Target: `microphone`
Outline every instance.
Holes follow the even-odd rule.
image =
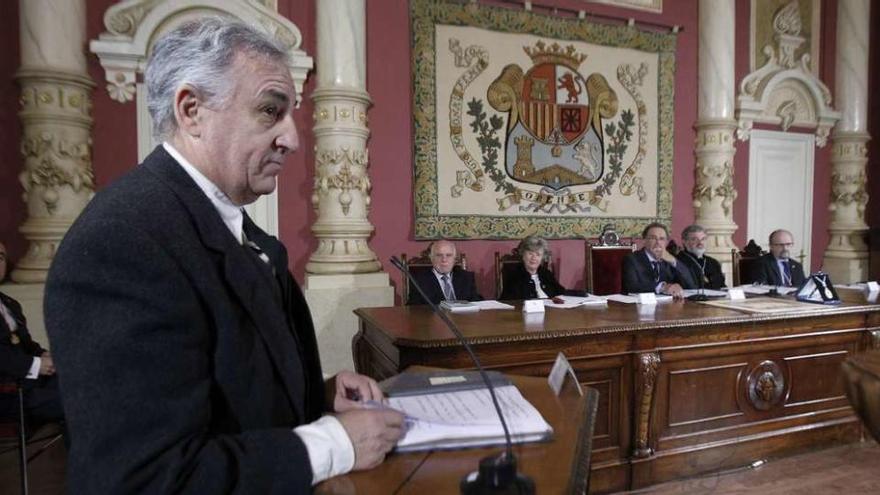
[[[534,495],[535,491],[534,481],[526,475],[518,472],[516,458],[512,450],[512,443],[508,427],[495,393],[494,388],[472,348],[456,325],[445,312],[441,311],[431,300],[406,267],[396,256],[392,256],[389,261],[400,270],[431,308],[453,333],[466,350],[477,369],[488,390],[504,432],[506,449],[504,453],[496,456],[489,456],[480,460],[478,470],[463,477],[460,483],[460,492],[464,495],[495,494],[511,494]]]

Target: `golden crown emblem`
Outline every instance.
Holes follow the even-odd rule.
[[[529,55],[535,65],[546,63],[563,65],[574,71],[578,71],[579,66],[587,57],[587,55],[578,53],[573,45],[569,45],[564,48],[555,42],[551,45],[547,46],[544,42],[539,40],[534,47],[523,47],[524,51]]]

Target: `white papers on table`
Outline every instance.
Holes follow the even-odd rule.
[[[482,301],[475,301],[472,303],[479,307],[480,310],[510,310],[515,309],[513,305],[502,303],[496,300],[486,300]]]
[[[797,291],[797,287],[791,287],[767,285],[756,284],[752,285],[738,285],[745,293],[751,294],[762,295],[768,294],[771,290],[775,288],[779,294],[785,295]]]
[[[684,297],[688,297],[700,294],[711,297],[727,297],[727,292],[722,290],[702,289],[684,289],[683,292]]]
[[[607,304],[606,298],[602,296],[598,296],[590,295],[585,297],[563,295],[557,296],[554,299],[563,301],[558,303],[551,299],[544,300],[544,305],[548,307],[563,309],[568,309],[580,306],[589,305],[603,305]]]
[[[443,301],[439,304],[441,308],[452,313],[464,313],[475,312],[480,311],[481,308],[475,304],[471,302],[465,301]]]
[[[487,388],[469,390],[388,398],[388,406],[406,414],[406,431],[397,444],[398,452],[504,444],[504,432]],[[494,388],[514,444],[547,439],[552,435],[552,428],[535,408],[526,400],[514,385]]]
[[[607,300],[621,303],[630,304],[637,304],[639,301],[637,296],[633,295],[612,294],[614,295],[605,296]],[[667,302],[673,300],[673,296],[669,295],[661,294],[657,294],[656,297],[657,302]]]

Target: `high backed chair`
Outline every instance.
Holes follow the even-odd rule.
[[[400,258],[405,268],[412,273],[423,270],[431,270],[433,266],[430,256],[430,246],[418,255],[409,259],[404,252]],[[409,299],[410,289],[409,277],[403,277],[402,296],[402,304],[406,305]],[[457,252],[455,265],[467,271],[467,262],[465,253]]]
[[[585,259],[584,278],[587,292],[591,294],[600,295],[616,294],[622,291],[622,264],[624,257],[632,253],[635,249],[635,245],[609,245],[595,244],[585,241]]]
[[[504,275],[515,268],[522,263],[522,257],[517,248],[513,248],[510,253],[502,255],[497,250],[494,254],[494,271],[496,292],[495,293],[495,300],[499,299],[503,291],[503,285]],[[552,272],[555,272],[551,258],[544,262],[542,266]]]
[[[591,294],[604,295],[620,293],[622,289],[622,259],[635,250],[635,246],[631,239],[621,239],[612,224],[605,224],[599,237],[593,241],[585,240],[585,254],[584,277],[586,292]]]
[[[752,276],[755,265],[760,257],[766,254],[755,242],[752,238],[742,250],[732,249],[733,269],[733,286],[752,283],[754,280]]]

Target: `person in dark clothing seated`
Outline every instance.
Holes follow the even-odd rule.
[[[706,230],[701,225],[693,224],[685,228],[682,233],[683,248],[675,258],[689,270],[692,278],[698,288],[718,290],[725,286],[725,278],[720,264],[716,259],[706,255],[705,243],[707,238]]]
[[[542,265],[545,261],[549,260],[550,252],[547,240],[537,236],[528,236],[520,242],[517,251],[522,257],[522,264],[519,265],[503,274],[503,288],[500,299],[505,300],[519,300],[541,298],[552,298],[565,293],[566,289],[558,283],[552,272]]]
[[[6,382],[13,381],[22,383],[25,414],[32,427],[64,419],[59,395],[54,363],[51,354],[31,338],[23,312],[19,303],[0,291],[0,381]],[[0,418],[17,418],[18,404],[16,395],[1,394],[0,399]],[[7,268],[7,254],[5,246],[0,242],[0,283],[5,279]]]
[[[665,225],[658,223],[650,223],[643,231],[644,248],[626,256],[623,261],[622,272],[622,285],[624,293],[640,293],[651,292],[670,295],[676,298],[683,298],[683,289],[691,289],[695,287],[688,270],[683,268],[679,262],[666,249],[668,238],[668,231]]]
[[[793,244],[793,235],[787,230],[780,229],[771,233],[768,240],[770,252],[759,259],[755,264],[752,275],[752,280],[759,284],[790,287],[799,287],[805,281],[805,277],[802,264],[792,259],[790,255]]]
[[[412,275],[431,301],[436,305],[444,300],[453,301],[478,301],[483,299],[476,289],[474,273],[466,271],[454,264],[457,254],[455,245],[451,242],[446,240],[440,240],[431,244],[430,255],[432,266],[432,270],[413,270]],[[427,303],[418,290],[413,287],[409,290],[408,305],[423,305]]]

